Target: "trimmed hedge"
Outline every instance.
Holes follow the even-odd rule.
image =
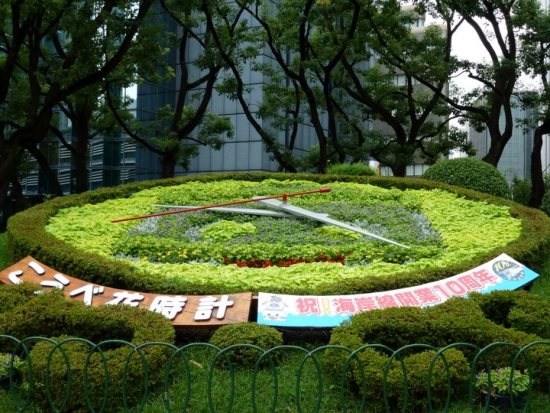
[[[471,158],[460,158],[444,160],[437,163],[426,170],[422,176],[422,178],[458,186],[469,189],[475,190],[497,196],[504,197],[509,197],[510,191],[507,181],[500,173],[496,167],[478,159],[469,157]]]
[[[454,298],[434,307],[424,309],[409,307],[370,311],[353,316],[350,321],[333,330],[331,337],[330,344],[356,349],[370,343],[382,343],[392,349],[396,349],[417,343],[428,343],[437,348],[442,348],[452,343],[470,343],[480,349],[494,342],[512,343],[519,347],[542,339],[530,330],[522,331],[512,328],[507,328],[490,320],[476,301],[481,297],[476,295],[476,299]],[[549,379],[550,363],[550,346],[535,346],[526,352],[530,361],[531,373],[537,387],[547,388]],[[503,294],[499,292],[483,297],[483,306],[487,314],[498,313],[501,320],[499,307],[505,310],[507,303],[514,301],[519,303],[526,297],[521,293]],[[374,376],[376,370],[383,370],[388,358],[377,351],[370,350],[360,359],[364,372],[375,384],[381,379]],[[509,366],[518,349],[510,347],[497,347],[486,354],[490,368]],[[329,366],[343,366],[348,355],[341,352],[331,351],[326,354],[325,364]],[[426,387],[426,380],[421,378],[427,374],[432,357],[426,356],[415,366],[416,374],[420,375],[419,379]],[[469,368],[465,371],[461,361],[455,366],[450,363],[453,370],[457,375],[456,379],[459,386],[468,381],[470,372]],[[539,298],[533,297],[525,300],[532,305],[536,302],[542,309],[539,313],[550,310],[550,302]],[[359,367],[355,364],[348,376],[360,388],[362,383]],[[476,352],[464,346],[458,348],[470,363]],[[437,381],[433,389],[435,398],[443,398],[447,386],[438,387]],[[486,367],[479,359],[473,369],[477,372]],[[528,367],[520,357],[517,368],[522,369]],[[517,304],[515,308],[519,314],[521,305]],[[332,375],[341,373],[330,369]],[[397,398],[394,402],[399,404],[401,400]],[[527,322],[522,326],[533,326]],[[527,312],[531,308],[523,307]],[[450,350],[444,353],[446,358]],[[370,396],[376,396],[375,390]],[[517,322],[516,329],[521,325]]]
[[[385,390],[391,411],[424,412],[429,411],[428,404],[427,385],[430,377],[429,366],[436,353],[435,351],[421,351],[417,353],[407,354],[402,358],[403,366],[398,360],[393,359],[387,371],[387,376],[384,376],[384,372],[391,358],[369,347],[357,355],[357,361],[352,362],[348,371],[348,378],[357,385],[358,393],[367,400],[367,405],[377,411],[385,411],[383,395]],[[442,405],[447,395],[448,385],[448,379],[452,384],[452,394],[462,396],[467,393],[469,364],[463,353],[452,348],[443,354],[448,368],[447,373],[443,359],[439,356],[431,371],[431,396],[432,408]],[[407,393],[407,408],[403,411],[405,399]],[[406,372],[407,386],[403,385]],[[386,389],[383,388],[386,381]],[[335,372],[337,369],[331,368]]]
[[[80,302],[66,300],[62,292],[55,290],[36,295],[36,286],[24,284],[20,286],[0,286],[0,334],[21,338],[37,336],[51,338],[58,342],[73,337],[83,338],[94,343],[109,340],[124,340],[131,344],[114,343],[102,348],[109,373],[107,411],[118,412],[123,409],[123,377],[126,369],[126,393],[129,406],[137,405],[144,392],[144,368],[138,354],[133,352],[132,348],[142,343],[159,341],[174,343],[175,333],[170,321],[156,313],[127,306],[103,306],[95,308],[89,307]],[[53,399],[58,407],[67,396],[64,412],[87,411],[84,393],[84,367],[92,346],[81,340],[68,342],[60,346],[68,357],[66,362],[59,348],[52,353],[54,345],[48,341],[35,340],[26,342],[32,363],[33,400],[45,410],[50,410],[46,384],[50,383]],[[149,391],[160,388],[164,378],[163,374],[169,354],[166,348],[148,346],[142,350],[147,364]],[[103,398],[104,367],[98,352],[89,361],[87,377],[92,404],[98,410]],[[30,380],[29,369],[23,371],[24,379]],[[72,387],[68,394],[69,370]],[[9,352],[14,350],[14,344],[9,342]],[[51,354],[50,370],[48,374],[48,360]],[[9,305],[4,302],[3,298],[9,298]],[[6,347],[6,340],[1,345]]]
[[[283,345],[283,338],[281,333],[273,327],[251,323],[238,323],[234,324],[229,324],[221,327],[211,336],[209,343],[223,349],[231,346],[246,345],[256,346],[266,351],[278,346]],[[246,366],[254,366],[257,360],[261,355],[260,351],[252,347],[236,347],[229,355],[231,361],[239,365]],[[272,359],[276,362],[279,360],[275,357]]]
[[[534,334],[545,339],[550,339],[550,302],[543,300],[539,297],[522,290],[518,291],[496,291],[489,294],[483,294],[475,293],[470,296],[480,307],[486,318],[505,327]]]
[[[362,163],[339,163],[327,166],[327,174],[338,175],[352,175],[371,176],[375,176],[375,172],[369,165]]]
[[[491,259],[498,253],[504,252],[528,266],[536,266],[542,260],[550,246],[550,222],[548,217],[540,211],[522,206],[511,201],[448,185],[419,179],[384,177],[346,176],[269,173],[243,173],[189,176],[181,178],[133,183],[112,188],[106,188],[81,194],[57,198],[13,216],[8,222],[9,248],[10,256],[14,261],[29,255],[60,271],[87,281],[123,289],[172,294],[215,294],[223,291],[223,284],[220,280],[219,285],[187,284],[184,292],[170,281],[142,272],[137,272],[126,263],[78,250],[48,233],[44,229],[50,218],[63,208],[99,203],[111,198],[128,197],[135,192],[158,186],[172,186],[191,181],[207,182],[228,179],[248,181],[260,181],[266,179],[280,179],[311,180],[322,184],[336,180],[376,185],[384,188],[413,189],[441,189],[452,192],[469,199],[510,206],[511,215],[522,220],[523,229],[520,237],[506,247],[455,266],[418,272],[414,274],[394,274],[390,276],[368,277],[350,280],[344,283],[327,282],[318,286],[311,294],[349,294],[380,291],[413,286],[434,281],[466,271]]]

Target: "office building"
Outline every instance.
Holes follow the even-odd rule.
[[[515,121],[515,126],[512,133],[512,136],[506,145],[497,166],[502,175],[506,178],[510,184],[514,178],[522,180],[530,178],[531,159],[531,155],[533,144],[533,128],[525,130],[517,121],[532,118],[534,114],[533,110],[521,108],[516,97],[513,101],[512,115]],[[490,137],[486,128],[480,133],[471,128],[469,130],[469,137],[476,151],[476,157],[480,159],[484,157],[488,152],[490,145]],[[500,116],[500,130],[504,130],[504,115]]]

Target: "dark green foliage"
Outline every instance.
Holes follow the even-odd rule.
[[[254,323],[237,323],[223,326],[216,331],[210,339],[210,343],[222,349],[234,345],[244,344],[256,346],[266,351],[283,344],[282,333],[272,327],[261,325]],[[232,362],[245,366],[253,366],[262,353],[256,349],[249,347],[236,348],[236,349],[230,353],[230,358]],[[275,354],[272,360],[278,361]]]
[[[36,285],[31,284],[11,285],[4,285],[0,284],[0,314],[13,309],[20,305],[25,303],[34,296],[34,293],[37,289]],[[4,329],[2,325],[0,325],[0,333],[3,334],[2,332]]]
[[[458,186],[482,192],[501,197],[509,197],[509,188],[505,179],[495,167],[483,161],[473,158],[458,158],[441,161],[430,167],[422,176],[423,178]]]
[[[96,342],[108,339],[117,339],[128,340],[132,338],[132,332],[123,313],[116,313],[111,306],[103,306],[97,309],[91,310],[81,302],[65,300],[63,294],[57,291],[27,297],[27,301],[19,302],[16,307],[18,311],[8,311],[0,314],[0,323],[3,333],[12,335],[16,337],[39,336],[60,336],[68,332],[72,335],[88,339]]]
[[[470,343],[480,349],[494,342],[512,343],[519,347],[497,347],[485,354],[489,366],[503,366],[510,365],[519,348],[531,342],[542,339],[530,330],[520,331],[513,328],[506,328],[488,319],[476,301],[463,298],[454,298],[434,307],[423,309],[410,307],[370,311],[353,316],[349,322],[333,330],[329,344],[344,346],[355,349],[367,343],[382,343],[393,350],[416,343],[430,344],[437,348],[442,348],[452,343]],[[548,372],[550,368],[550,346],[540,345],[526,351],[530,361],[531,373],[537,384],[543,388],[548,384]],[[345,353],[332,351],[327,354],[326,365],[343,365],[347,356]],[[510,301],[507,297],[502,296],[498,304],[488,305],[491,300],[484,302],[483,306],[489,312],[498,313],[497,307],[505,309]],[[474,353],[465,346],[459,348],[471,362]],[[483,368],[483,362],[479,359],[473,369],[477,371]],[[522,369],[528,367],[520,357],[517,367]],[[522,325],[531,327],[530,318]],[[468,377],[461,377],[460,382],[466,381]]]
[[[507,327],[511,327],[517,330],[535,334],[545,339],[550,339],[550,301],[544,299],[524,291],[496,291],[489,294],[472,294],[472,298],[480,307],[484,313],[485,317],[496,323]]]
[[[0,233],[0,269],[2,269],[6,268],[9,264],[7,253],[8,246],[8,242],[7,233]]]
[[[407,391],[407,412],[428,412],[427,401],[428,382],[431,384],[431,400],[434,406],[439,406],[447,395],[448,385],[448,379],[452,382],[451,395],[462,396],[467,390],[469,364],[463,353],[454,349],[446,350],[443,355],[448,366],[447,372],[442,356],[438,358],[430,371],[430,364],[436,355],[436,351],[423,351],[411,354],[403,354],[403,365],[396,359],[392,360],[385,378],[384,373],[390,360],[389,356],[372,349],[368,349],[359,353],[358,362],[351,363],[351,374],[359,389],[360,394],[366,398],[369,406],[383,410],[384,406],[384,382],[386,382],[386,394],[390,406],[394,409],[403,409],[405,391]],[[407,380],[407,388],[404,384],[405,373]]]
[[[535,299],[535,296],[530,296],[530,299],[521,300],[517,302],[516,306],[511,309],[508,316],[508,320],[512,328],[523,331],[529,331],[545,339],[550,339],[550,303],[546,301]]]
[[[540,209],[546,213],[548,215],[550,215],[550,174],[545,174],[544,177],[544,194],[541,202]]]
[[[528,205],[530,200],[531,192],[531,183],[530,179],[521,180],[516,177],[514,177],[512,181],[511,190],[511,196],[514,201],[519,203],[523,205]]]
[[[190,181],[206,182],[227,179],[234,179],[246,181],[261,181],[265,179],[288,180],[289,174],[261,173],[236,173],[230,174],[201,175],[154,181],[148,181],[97,190],[78,195],[57,198],[27,210],[9,219],[8,228],[10,259],[14,261],[29,255],[64,273],[98,284],[139,291],[163,293],[216,294],[223,290],[224,286],[211,284],[207,287],[201,284],[193,285],[187,283],[184,291],[176,284],[149,274],[136,272],[128,264],[80,251],[57,239],[44,230],[49,218],[62,208],[100,202],[117,197],[127,197],[135,192],[152,187],[177,185]],[[550,247],[550,219],[541,211],[524,207],[508,200],[432,181],[404,178],[359,176],[340,176],[337,180],[376,185],[385,188],[414,189],[443,189],[474,200],[485,200],[492,203],[510,206],[511,215],[523,221],[522,236],[498,252],[503,252],[528,266],[534,267],[542,261]],[[437,280],[463,272],[495,257],[491,253],[474,260],[464,262],[460,265],[439,269],[435,269],[404,275],[400,274],[351,280],[337,284],[329,280],[315,289],[311,294],[352,294],[367,291],[382,291],[412,286]],[[333,181],[334,177],[327,175],[293,174],[292,179],[325,183]]]
[[[147,342],[162,341],[168,343],[174,343],[175,334],[170,322],[161,315],[145,310],[140,310],[127,306],[105,306],[90,308],[79,302],[67,301],[61,291],[45,292],[41,294],[28,294],[37,287],[23,286],[14,287],[6,286],[0,288],[0,298],[4,295],[14,297],[8,305],[3,305],[0,315],[0,333],[22,338],[34,336],[51,337],[58,341],[72,337],[77,337],[97,343],[107,340],[124,340],[131,344],[112,344],[103,348],[109,372],[109,398],[107,411],[118,412],[122,410],[123,375],[126,368],[128,405],[132,406],[139,402],[144,388],[144,368],[138,354],[131,350],[132,346]],[[83,341],[65,343],[60,347],[65,350],[70,368],[66,364],[60,350],[52,351],[54,347],[51,343],[44,341],[26,343],[30,350],[35,401],[48,411],[46,383],[50,383],[54,399],[59,405],[68,390],[69,370],[72,383],[72,388],[64,412],[86,411],[84,392],[84,368],[91,347]],[[160,347],[146,347],[143,352],[147,365],[149,390],[158,389],[162,383],[164,370],[170,353]],[[87,378],[90,394],[94,407],[98,409],[103,397],[104,373],[100,356],[96,354],[89,361]],[[23,376],[30,380],[28,368]],[[48,372],[50,353],[51,360]]]
[[[374,176],[375,172],[369,165],[362,163],[337,163],[337,164],[328,165],[326,173],[334,175],[355,175]]]
[[[485,319],[481,310],[477,304],[471,301],[460,299],[453,299],[432,308],[422,309],[414,307],[392,308],[367,312],[354,316],[348,325],[336,328],[333,332],[331,341],[339,335],[344,330],[349,330],[360,336],[362,341],[366,343],[382,343],[393,348],[398,348],[413,343],[428,343],[435,346],[441,347],[453,342],[468,341],[481,346],[493,342],[494,333],[482,322],[486,321],[493,327],[492,323]]]

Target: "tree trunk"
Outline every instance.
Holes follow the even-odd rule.
[[[340,143],[338,139],[337,132],[337,123],[334,106],[332,102],[331,92],[331,88],[329,82],[325,76],[325,83],[323,86],[324,95],[328,120],[328,136],[333,147],[337,154],[339,163],[345,162],[346,154]]]
[[[498,166],[498,163],[501,157],[504,147],[499,143],[497,144],[491,144],[488,153],[481,159],[484,161],[496,167]]]
[[[63,190],[59,182],[57,174],[52,170],[47,160],[37,147],[31,146],[28,150],[29,152],[35,159],[38,162],[41,172],[44,173],[50,185],[50,191],[57,196],[63,196]]]
[[[75,180],[74,187],[71,188],[71,192],[80,193],[84,192],[88,190],[89,178],[88,168],[89,150],[90,135],[89,134],[89,126],[80,121],[75,119],[73,122],[73,135],[71,144],[74,149],[71,154],[73,170]]]
[[[394,176],[399,177],[405,177],[406,175],[406,165],[400,164],[393,164],[395,165],[391,165],[390,167]]]
[[[6,211],[6,204],[8,197],[8,190],[9,184],[15,176],[23,155],[24,150],[17,144],[15,140],[8,140],[0,143],[0,209]]]
[[[531,155],[531,193],[529,202],[529,206],[536,208],[540,207],[544,193],[545,188],[542,168],[541,153],[543,142],[543,135],[550,132],[550,119],[547,119],[535,129],[533,147]]]
[[[175,176],[175,171],[177,155],[177,149],[167,149],[164,153],[161,158],[161,178],[171,178]]]

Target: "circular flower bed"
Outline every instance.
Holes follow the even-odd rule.
[[[30,238],[12,238],[22,251],[34,255],[46,252],[49,264],[72,275],[117,287],[160,292],[213,293],[244,291],[261,291],[303,293],[345,293],[403,287],[430,281],[470,268],[518,243],[522,237],[528,237],[526,222],[544,227],[536,247],[548,241],[548,223],[539,213],[493,197],[482,200],[483,195],[417,180],[369,178],[357,178],[357,182],[332,182],[331,177],[310,175],[288,179],[289,175],[263,175],[256,178],[231,179],[227,176],[196,177],[123,187],[54,201],[41,210],[48,219],[45,236],[50,242],[33,253],[29,250]],[[210,211],[195,212],[117,223],[111,220],[167,210],[161,205],[206,205],[293,192],[314,190],[329,186],[332,192],[288,198],[291,204],[313,211],[328,214],[333,218],[409,246],[408,249],[374,240],[351,231],[302,218],[241,215]],[[507,251],[520,261],[527,256]],[[261,208],[256,202],[238,207]],[[66,257],[74,252],[79,259]],[[64,253],[53,255],[63,247]]]
[[[334,218],[411,246],[407,249],[374,240],[351,231],[303,218],[283,218],[204,211],[157,217],[117,224],[109,221],[135,213],[142,214],[159,210],[158,205],[201,205],[275,194],[318,189],[320,184],[308,181],[265,181],[261,183],[228,180],[209,183],[189,183],[174,187],[144,190],[128,198],[61,210],[46,227],[48,232],[80,249],[131,261],[132,266],[163,277],[209,282],[223,281],[229,288],[248,290],[273,289],[283,284],[310,289],[328,277],[337,280],[358,277],[374,276],[402,271],[410,272],[429,267],[453,264],[504,246],[519,236],[522,222],[510,216],[509,208],[462,199],[443,191],[404,191],[352,183],[330,183],[331,193],[291,198],[292,204],[317,212],[327,213]]]

